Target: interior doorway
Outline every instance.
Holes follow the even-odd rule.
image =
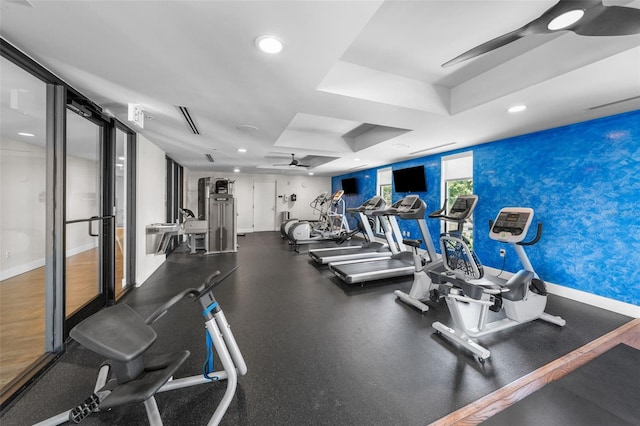
[[[254,181],[253,200],[254,198],[253,207],[254,217],[253,226],[254,232],[268,231],[272,231],[276,230],[275,224],[276,222],[276,182],[272,181]]]

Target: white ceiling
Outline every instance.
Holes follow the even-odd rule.
[[[640,108],[640,35],[612,37],[585,37],[569,32],[529,36],[480,57],[444,69],[441,64],[471,48],[526,24],[555,4],[556,0],[449,1],[265,1],[77,1],[1,0],[0,35],[126,123],[128,103],[140,104],[145,113],[144,136],[191,170],[229,172],[238,166],[243,173],[307,173],[332,175],[467,146]],[[286,48],[276,56],[257,51],[254,40],[263,34],[277,35]],[[190,134],[175,105],[188,105],[201,134]],[[310,169],[272,166],[289,162],[291,152]],[[525,112],[510,115],[505,109],[521,102],[529,107]],[[640,0],[606,2],[640,9]],[[216,163],[208,163],[204,154],[211,154]]]

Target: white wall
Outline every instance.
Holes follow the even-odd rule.
[[[3,138],[0,142],[0,281],[45,265],[45,229],[46,207],[45,203],[46,173],[45,149],[37,146]]]
[[[198,204],[198,179],[203,177],[224,178],[234,180],[234,195],[237,200],[238,233],[245,233],[253,232],[254,213],[253,208],[253,181],[267,181],[276,182],[276,190],[278,197],[276,201],[276,226],[274,230],[278,230],[282,211],[289,211],[292,218],[316,219],[309,204],[321,193],[331,191],[331,177],[319,177],[304,175],[262,174],[224,173],[190,171],[185,169],[186,195],[186,206],[197,214]],[[297,197],[297,202],[285,201],[283,195],[289,196],[295,193]]]
[[[0,279],[7,279],[45,265],[45,227],[46,207],[45,203],[46,173],[45,151],[43,147],[5,139],[0,142],[2,153],[0,157],[0,194],[0,253]],[[97,166],[95,160],[69,156],[66,160],[67,179],[66,198],[66,220],[81,219],[98,215],[98,185]],[[67,224],[65,239],[67,257],[96,248],[99,240],[87,234],[87,223]],[[94,232],[98,232],[98,225],[94,222],[93,227]]]
[[[166,259],[165,255],[146,254],[146,225],[165,222],[166,208],[166,164],[165,153],[140,134],[137,135],[137,166],[136,217],[136,285],[141,285]]]

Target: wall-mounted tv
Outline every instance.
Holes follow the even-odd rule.
[[[345,194],[357,194],[358,190],[357,181],[355,177],[350,178],[342,179],[342,190],[343,188]]]
[[[394,170],[392,171],[394,184],[396,192],[423,192],[427,191],[426,179],[424,170],[424,166],[418,166],[402,169]]]

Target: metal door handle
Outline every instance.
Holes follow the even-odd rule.
[[[92,233],[92,224],[94,220],[97,220],[101,218],[97,216],[92,216],[88,222],[88,233],[90,236],[97,237],[100,235],[96,233],[97,234]]]
[[[89,218],[83,219],[79,219],[67,221],[64,223],[68,224],[84,222],[88,222],[88,234],[91,236],[95,237],[99,237],[99,235],[97,232],[96,234],[92,233],[92,222],[96,220],[112,220],[116,217],[112,215],[108,215],[110,216],[93,216]]]

